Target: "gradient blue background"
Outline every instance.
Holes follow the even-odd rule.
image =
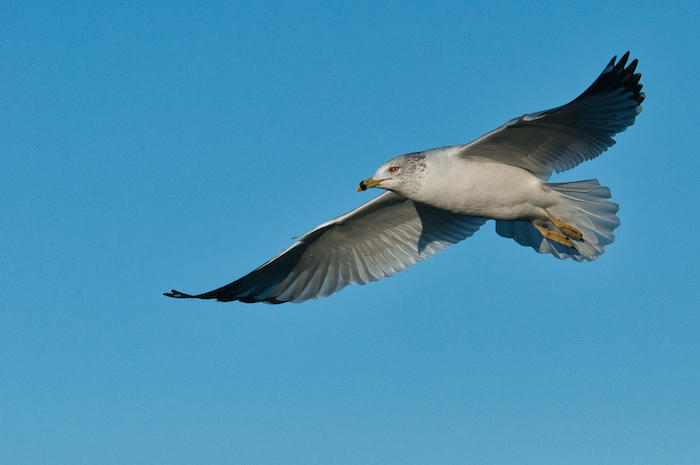
[[[0,462],[9,464],[372,463],[421,464],[700,464],[699,148],[697,121],[700,29],[699,2],[507,2],[464,2],[30,2],[4,2],[0,8],[0,258]],[[613,57],[629,50],[638,60],[647,99],[636,125],[617,137],[618,144],[596,160],[553,178],[556,182],[596,178],[612,190],[622,223],[608,252],[595,263],[561,262],[496,235],[492,221],[472,238],[392,278],[300,305],[274,306],[175,300],[161,296],[166,291],[204,292],[237,279],[290,245],[290,239],[367,201],[378,192],[354,193],[357,183],[394,155],[469,141],[519,115],[567,103],[589,86]]]

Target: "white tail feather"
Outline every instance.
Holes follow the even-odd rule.
[[[542,254],[549,253],[560,259],[571,258],[580,262],[584,260],[593,261],[605,251],[605,246],[614,242],[615,236],[613,232],[620,224],[616,214],[619,209],[618,205],[607,200],[611,197],[610,189],[600,185],[597,180],[563,183],[545,183],[545,185],[561,195],[562,202],[548,209],[552,216],[578,229],[583,234],[583,241],[572,240],[574,247],[568,247],[543,237],[541,233],[530,223],[519,221],[497,221],[496,230],[499,235],[514,239],[523,246],[530,246]]]

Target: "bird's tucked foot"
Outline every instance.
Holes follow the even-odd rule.
[[[574,248],[574,246],[570,239],[561,232],[552,230],[539,225],[534,225],[538,230],[544,237],[553,241],[561,244],[568,247]]]
[[[561,221],[553,216],[545,208],[545,211],[548,217],[554,224],[559,230],[567,236],[576,240],[583,241],[583,236],[581,232],[576,228],[572,226],[566,224]]]

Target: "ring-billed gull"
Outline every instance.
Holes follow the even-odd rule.
[[[327,297],[351,284],[363,284],[393,275],[472,235],[489,219],[496,220],[496,233],[543,253],[549,253],[560,259],[595,260],[614,239],[613,231],[620,224],[617,217],[618,205],[608,201],[611,191],[594,180],[565,183],[546,183],[553,172],[563,172],[596,157],[614,144],[613,136],[634,123],[645,97],[641,91],[640,74],[635,74],[637,59],[626,66],[629,52],[617,63],[615,56],[596,81],[580,96],[564,106],[519,117],[467,144],[433,149],[399,156],[381,165],[373,176],[359,184],[358,191],[376,187],[388,190],[355,210],[319,226],[301,237],[292,246],[241,279],[215,290],[197,295],[189,295],[174,290],[165,296],[180,298],[216,299],[220,301],[263,302],[274,304]]]

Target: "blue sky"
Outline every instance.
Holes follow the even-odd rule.
[[[674,2],[370,2],[64,2],[5,2],[0,8],[0,213],[2,306],[0,329],[0,462],[13,464],[234,463],[700,464],[700,364],[698,171],[697,77],[700,73],[700,5],[689,0]],[[166,291],[204,292],[237,279],[289,246],[292,238],[371,199],[375,192],[354,193],[357,183],[394,155],[469,141],[519,115],[564,104],[583,92],[613,57],[629,50],[637,58],[647,98],[636,124],[617,137],[617,145],[597,159],[553,178],[554,182],[598,178],[621,207],[617,240],[597,262],[581,264],[538,254],[496,234],[490,221],[472,238],[392,278],[365,286],[353,286],[325,300],[275,306],[174,300],[161,296]]]

